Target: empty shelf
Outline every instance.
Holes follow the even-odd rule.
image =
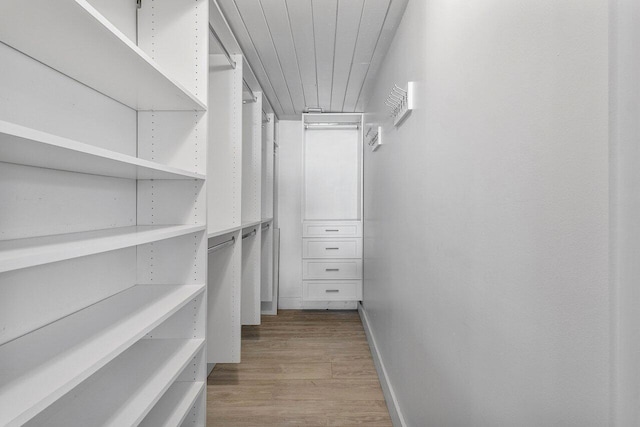
[[[93,231],[12,240],[0,241],[0,273],[3,272],[105,252],[167,239],[202,231],[206,227],[199,225],[177,225],[173,226],[132,226]]]
[[[36,415],[50,404],[111,361],[146,334],[204,291],[204,285],[137,285],[89,307],[0,346],[0,425],[14,424],[19,425]]]
[[[227,234],[238,231],[238,230],[243,229],[241,225],[237,226],[236,226],[224,229],[217,230],[211,231],[208,232],[208,238],[211,238],[224,235]]]
[[[96,147],[83,143],[0,120],[0,161],[23,165],[113,177],[133,179],[204,179],[204,175],[187,171],[131,156]]]
[[[65,427],[108,426],[112,427],[133,426],[140,423],[184,369],[204,346],[204,340],[198,339],[190,340],[168,339],[143,339],[137,343],[94,375],[37,416],[27,426]]]
[[[211,238],[220,236],[248,228],[254,226],[260,225],[262,221],[252,221],[248,222],[245,222],[240,225],[224,229],[220,229],[216,230],[208,231],[207,238]]]
[[[261,224],[262,220],[258,220],[254,221],[249,221],[242,223],[241,229],[242,227],[242,229],[258,225],[259,224]]]
[[[206,110],[205,105],[179,83],[162,71],[155,62],[85,0],[32,0],[27,2],[20,0],[3,0],[0,12],[0,41],[84,84],[136,110]]]
[[[187,416],[189,412],[204,389],[204,382],[176,382],[168,389],[160,400],[139,426],[144,427],[171,427],[180,426]]]

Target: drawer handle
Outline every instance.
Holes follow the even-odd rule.
[[[339,271],[339,268],[328,268],[326,269],[325,270],[325,271],[330,272],[335,271]]]
[[[337,232],[340,230],[338,229],[325,229],[326,232]]]
[[[327,293],[339,293],[339,290],[337,289],[328,289],[324,291]]]
[[[339,247],[326,247],[328,248],[324,248],[327,250],[339,250]]]

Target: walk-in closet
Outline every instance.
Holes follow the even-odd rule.
[[[640,427],[640,261],[640,149],[640,6],[625,0],[525,0],[464,2],[439,0],[0,0],[0,426],[129,427],[328,427],[540,427]]]

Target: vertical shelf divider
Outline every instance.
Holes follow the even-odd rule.
[[[207,335],[208,345],[207,360],[208,366],[218,363],[239,363],[241,354],[241,295],[242,255],[243,241],[241,237],[242,218],[243,132],[242,120],[243,60],[242,55],[230,55],[236,65],[234,69],[223,54],[210,55],[209,82],[209,95],[210,113],[209,117],[208,168],[208,245],[209,249],[208,260],[208,326]]]

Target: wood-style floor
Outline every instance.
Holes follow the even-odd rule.
[[[358,313],[354,311],[301,311],[287,310],[279,312],[278,316],[263,316],[261,326],[243,327],[242,348],[242,364],[217,364],[208,380],[207,426],[306,426],[392,426],[366,338]]]

